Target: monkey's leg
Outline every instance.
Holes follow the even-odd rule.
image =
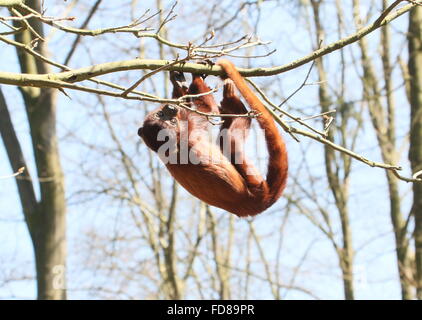
[[[260,173],[255,167],[247,158],[244,151],[246,141],[251,124],[251,118],[247,117],[235,117],[233,118],[223,118],[224,122],[220,129],[219,142],[220,148],[224,155],[230,160],[232,164],[245,180],[249,188],[255,188],[263,186],[263,179]],[[226,79],[224,83],[223,99],[221,103],[221,114],[246,114],[248,111],[235,92],[235,85],[230,79]]]
[[[206,94],[199,97],[193,99],[197,109],[202,112],[208,113],[219,114],[219,109],[215,101],[212,93]],[[189,94],[195,95],[196,94],[202,94],[212,91],[206,84],[202,75],[192,74],[192,82],[189,88]]]
[[[171,71],[170,74],[170,80],[173,85],[173,89],[172,96],[174,98],[178,98],[187,94],[188,92],[188,86],[185,77],[183,73],[178,71]]]
[[[231,79],[227,79],[224,81],[223,98],[221,102],[220,114],[246,114],[248,111],[244,105],[235,92],[235,86]],[[228,118],[223,118],[224,122],[221,128],[221,132],[225,129],[230,130],[237,129],[241,129],[245,130],[245,138],[247,137],[248,133],[251,123],[251,119],[244,117],[232,118],[226,117]]]

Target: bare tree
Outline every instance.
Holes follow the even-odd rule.
[[[56,90],[49,88],[41,88],[21,87],[21,92],[25,105],[31,132],[32,145],[37,167],[37,176],[40,192],[40,198],[36,199],[32,178],[27,169],[24,175],[16,177],[21,203],[34,248],[36,265],[38,295],[39,299],[66,299],[65,282],[66,250],[66,208],[63,175],[60,162],[56,134]],[[0,105],[2,116],[1,134],[6,147],[11,165],[14,170],[20,167],[27,167],[20,145],[13,128],[6,102],[1,94]],[[14,23],[16,30],[15,41],[25,46],[33,46],[35,42],[40,42],[34,52],[41,55],[46,56],[46,47],[42,40],[44,36],[43,25],[38,19],[19,19]],[[48,63],[38,60],[31,54],[17,48],[17,53],[22,73],[33,74],[45,74],[50,71]],[[40,11],[40,1],[27,1],[27,5],[32,9]],[[28,12],[17,7],[10,10],[18,17],[22,17]]]
[[[411,116],[410,139],[410,145],[409,158],[412,168],[415,172],[419,172],[422,168],[422,100],[422,10],[422,6],[414,9],[409,17],[409,29],[408,33],[409,49],[409,63],[408,61],[409,72]],[[422,184],[413,184],[413,203],[411,213],[415,220],[415,228],[414,232],[415,244],[416,279],[417,295],[418,299],[422,299]]]
[[[388,26],[383,26],[381,33],[381,41],[383,76],[382,83],[378,78],[376,69],[370,55],[368,47],[368,43],[366,39],[359,40],[359,47],[361,52],[361,56],[363,73],[362,79],[363,95],[363,100],[367,103],[371,121],[376,134],[381,153],[382,159],[387,162],[394,161],[399,158],[399,153],[396,146],[396,114],[394,98],[394,83],[392,78],[393,66],[391,60],[390,30]],[[401,205],[401,197],[399,191],[399,182],[392,172],[386,172],[386,176],[388,184],[390,205],[390,216],[393,227],[396,245],[397,264],[400,280],[402,295],[402,299],[412,299],[413,295],[410,281],[409,272],[411,268],[409,264],[409,239],[407,230],[408,226],[408,219],[403,217]],[[359,28],[362,20],[359,10],[359,0],[353,0],[353,6],[355,25]],[[383,11],[388,9],[387,1],[383,1]],[[385,94],[381,93],[384,89]]]
[[[342,244],[338,245],[333,241],[334,246],[338,255],[340,267],[343,273],[344,293],[346,300],[354,300],[353,277],[353,248],[350,221],[349,223],[348,199],[349,179],[351,168],[351,163],[348,157],[340,156],[338,160],[333,149],[326,145],[324,146],[325,164],[325,169],[328,182],[336,204],[341,224]],[[329,93],[327,76],[322,59],[318,59],[316,62],[319,80],[319,97],[322,113],[328,113],[332,108],[332,99]],[[311,3],[313,11],[315,30],[316,43],[319,44],[324,39],[323,28],[320,15],[320,6],[322,1],[316,1],[312,0]],[[351,113],[343,112],[339,112],[343,117],[337,131],[341,136],[343,145],[347,138],[349,132],[347,123],[349,122]],[[328,130],[327,139],[334,141],[334,130]],[[354,137],[349,137],[353,141]],[[343,108],[340,104],[339,109]]]

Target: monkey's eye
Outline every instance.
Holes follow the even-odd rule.
[[[170,119],[171,124],[176,125],[177,123],[177,119],[175,118],[171,118],[173,119]]]
[[[163,111],[158,111],[155,115],[156,118],[162,118],[164,115]]]

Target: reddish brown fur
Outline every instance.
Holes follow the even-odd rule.
[[[269,153],[269,160],[267,177],[265,181],[251,162],[245,157],[242,147],[251,123],[251,119],[243,117],[233,118],[226,118],[221,128],[221,133],[232,148],[229,158],[225,157],[222,151],[223,146],[220,140],[220,145],[209,142],[207,130],[209,123],[205,117],[180,108],[176,117],[179,122],[170,124],[168,120],[158,119],[156,115],[163,107],[152,112],[145,119],[143,128],[139,129],[139,134],[150,148],[157,152],[159,145],[156,138],[158,128],[166,128],[179,138],[182,133],[189,133],[188,147],[200,160],[199,164],[188,163],[184,164],[165,164],[172,175],[185,189],[198,198],[209,204],[226,210],[241,217],[255,215],[260,213],[272,205],[280,196],[286,184],[288,165],[285,145],[271,116],[259,100],[247,85],[232,63],[226,60],[221,60],[216,63],[223,68],[230,79],[225,79],[223,98],[220,111],[211,94],[193,99],[193,103],[199,111],[210,113],[244,114],[248,111],[235,93],[235,85],[252,109],[262,114],[258,118],[259,125],[265,132],[265,136]],[[173,95],[176,98],[186,94],[193,94],[206,93],[210,90],[201,77],[195,74],[188,91],[179,80],[184,76],[173,72],[172,81],[174,86]],[[239,165],[233,161],[236,153],[242,161]],[[178,123],[183,120],[188,121],[188,129]],[[210,156],[214,156],[212,162]],[[215,158],[220,159],[216,163]]]

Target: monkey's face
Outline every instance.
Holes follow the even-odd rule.
[[[179,111],[176,106],[169,105],[165,105],[159,107],[159,108],[148,114],[144,121],[143,126],[138,129],[138,134],[144,141],[149,148],[158,153],[159,148],[165,144],[170,148],[176,147],[178,142],[180,129],[179,118],[178,119]]]

